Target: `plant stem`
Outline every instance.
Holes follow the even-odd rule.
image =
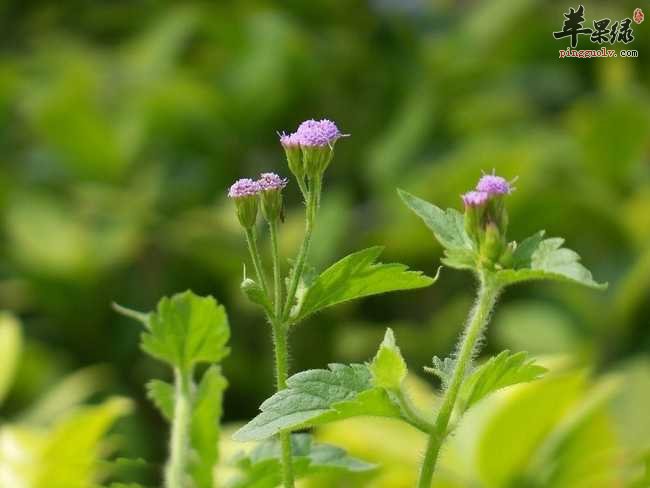
[[[275,353],[276,373],[276,384],[277,392],[285,389],[288,376],[288,348],[287,341],[288,331],[286,326],[276,320],[273,324],[273,340]],[[291,432],[280,432],[279,437],[281,444],[283,479],[285,488],[294,488],[294,481],[292,455],[291,436]]]
[[[245,233],[249,251],[254,267],[257,279],[264,293],[268,297],[270,297],[269,292],[264,273],[260,255],[257,243],[257,236],[255,227],[251,227],[246,229]]]
[[[448,387],[446,391],[432,431],[428,441],[417,487],[422,488],[430,488],[439,453],[443,442],[448,434],[448,424],[454,409],[458,394],[467,370],[470,366],[479,339],[484,328],[487,324],[490,315],[500,291],[500,287],[492,281],[489,272],[482,271],[479,276],[480,284],[477,301],[471,313],[462,338],[458,352],[456,364]]]
[[[306,220],[305,233],[300,250],[290,277],[290,282],[284,308],[282,314],[283,322],[288,323],[289,315],[294,302],[297,289],[305,267],[307,256],[308,256],[315,218],[319,204],[321,187],[321,178],[315,178],[312,183],[308,196],[307,201]]]
[[[282,312],[282,289],[278,239],[278,222],[274,221],[269,224],[271,241],[274,282],[274,312],[276,319],[272,321],[273,331],[273,340],[275,356],[276,370],[276,384],[278,392],[286,387],[286,383],[288,376],[288,332],[287,328],[279,319]],[[285,488],[294,488],[294,479],[292,458],[291,435],[289,432],[284,432],[279,435],[281,444],[282,458],[283,479]]]
[[[190,441],[189,437],[192,402],[191,395],[192,395],[191,372],[184,371],[179,368],[174,368],[175,385],[174,408],[172,423],[170,446],[170,457],[166,467],[165,482],[165,488],[187,488],[187,471],[190,447]]]

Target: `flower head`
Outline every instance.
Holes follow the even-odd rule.
[[[281,145],[285,148],[299,147],[300,144],[298,135],[294,131],[294,133],[287,134],[284,132],[279,133],[280,141]]]
[[[278,134],[280,138],[280,142],[284,149],[290,171],[299,179],[304,177],[305,170],[301,152],[299,136],[295,132],[288,134],[283,132]]]
[[[245,197],[256,196],[262,189],[259,183],[253,180],[248,178],[244,178],[236,181],[230,188],[228,192],[228,197],[234,199],[242,198]]]
[[[283,178],[274,173],[262,173],[257,182],[261,189],[261,193],[262,213],[268,222],[276,222],[283,219],[283,202],[282,191],[288,182],[287,178]]]
[[[274,173],[262,173],[257,182],[262,192],[263,191],[281,190],[285,188],[288,182],[287,178],[283,178]]]
[[[495,195],[499,195],[510,194],[514,189],[510,183],[502,177],[492,174],[488,174],[481,177],[476,187],[477,191],[486,193],[490,196]]]
[[[339,130],[335,123],[329,120],[325,119],[318,121],[312,119],[302,122],[295,133],[301,146],[312,147],[332,146],[343,134]]]
[[[461,196],[462,199],[466,207],[476,207],[484,205],[488,201],[490,196],[487,192],[483,191],[469,191]]]
[[[236,209],[237,216],[241,224],[244,228],[249,229],[255,225],[257,218],[259,204],[259,200],[258,196],[262,190],[259,183],[248,178],[244,178],[236,181],[230,188],[227,196],[234,201]]]

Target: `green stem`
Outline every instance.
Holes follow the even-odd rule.
[[[284,308],[282,314],[282,318],[285,323],[289,323],[288,321],[291,308],[295,300],[296,292],[305,267],[306,261],[309,251],[315,218],[319,205],[321,186],[321,181],[319,177],[313,180],[307,199],[306,220],[305,233],[301,247],[294,267],[291,274],[289,286]]]
[[[250,255],[253,263],[257,279],[264,293],[268,297],[270,298],[269,291],[264,273],[260,255],[257,243],[257,236],[255,228],[256,227],[246,228],[246,238]]]
[[[273,340],[275,353],[277,390],[279,391],[285,388],[288,375],[288,331],[286,326],[281,322],[275,319],[272,323],[273,327]],[[274,313],[276,318],[281,316],[282,311],[282,289],[280,261],[278,239],[278,220],[269,223],[272,253],[274,284]],[[284,432],[279,435],[281,444],[283,479],[285,488],[294,488],[294,481],[292,455],[291,436],[290,432]]]
[[[410,398],[406,395],[404,391],[400,390],[396,392],[396,393],[399,404],[406,419],[409,424],[423,432],[428,434],[432,432],[434,427],[432,423],[421,414],[413,404]]]
[[[187,479],[187,471],[190,448],[190,423],[192,403],[192,387],[191,372],[182,371],[180,368],[174,368],[175,384],[174,409],[172,422],[170,446],[170,455],[165,472],[165,488],[187,488],[188,484]]]
[[[285,389],[288,376],[288,332],[287,327],[278,322],[273,322],[273,339],[275,352],[276,372],[276,385],[277,391]],[[283,432],[278,435],[281,443],[283,478],[285,488],[294,488],[294,479],[292,457],[291,436],[290,432]]]
[[[477,343],[488,320],[501,288],[491,280],[491,276],[484,271],[480,275],[480,285],[477,302],[472,311],[461,341],[456,364],[448,387],[443,398],[441,406],[434,425],[434,429],[429,438],[419,477],[417,488],[430,488],[439,453],[443,442],[448,434],[448,426],[462,382],[469,367],[476,349]]]

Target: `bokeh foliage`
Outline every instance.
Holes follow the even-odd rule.
[[[551,38],[569,5],[528,0],[458,3],[439,1],[307,2],[70,2],[5,2],[0,5],[3,41],[0,51],[0,305],[24,321],[22,353],[1,411],[2,418],[18,419],[53,385],[71,371],[100,363],[108,370],[95,395],[124,394],[136,399],[136,412],[119,426],[125,454],[161,461],[165,453],[164,422],[145,400],[144,382],[167,372],[138,351],[138,328],[109,309],[112,301],[149,311],[161,296],[187,289],[216,296],[228,308],[232,326],[232,354],[223,366],[230,383],[224,413],[232,422],[249,418],[272,389],[272,366],[267,327],[238,291],[245,248],[225,189],[232,180],[270,169],[288,175],[275,131],[290,129],[305,118],[327,116],[353,136],[338,143],[335,164],[328,170],[322,216],[315,233],[312,265],[321,270],[346,251],[385,244],[384,260],[404,262],[433,276],[441,250],[429,233],[400,203],[394,189],[398,186],[444,207],[460,205],[458,195],[472,185],[480,171],[494,168],[507,178],[520,177],[510,201],[511,236],[519,240],[542,227],[580,252],[597,279],[611,283],[605,294],[566,285],[530,284],[506,294],[494,319],[486,353],[506,347],[539,355],[562,352],[598,377],[605,369],[620,372],[620,382],[604,413],[614,425],[617,442],[636,455],[650,448],[649,394],[650,356],[650,114],[647,22],[634,28],[639,59],[556,59],[563,44]],[[329,362],[359,362],[372,356],[387,324],[395,331],[412,371],[449,351],[471,301],[473,283],[466,275],[444,269],[438,286],[430,289],[373,298],[314,316],[293,333],[292,369],[322,368]],[[281,245],[287,251],[296,247],[302,225],[299,192],[290,188]],[[586,19],[628,17],[637,3],[587,2]]]

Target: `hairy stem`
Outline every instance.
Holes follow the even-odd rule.
[[[251,259],[253,263],[257,279],[264,293],[268,297],[270,297],[268,288],[257,243],[257,234],[255,228],[251,227],[246,229],[246,238]]]
[[[288,322],[290,311],[295,300],[296,292],[304,271],[307,258],[309,251],[314,222],[319,204],[321,187],[321,180],[317,178],[313,180],[307,199],[306,220],[305,233],[301,247],[290,277],[290,282],[284,308],[282,314],[282,318],[284,322]]]
[[[288,376],[288,334],[287,327],[277,319],[281,316],[282,310],[282,288],[280,262],[278,240],[278,221],[269,223],[271,242],[273,267],[274,285],[274,312],[276,320],[272,321],[273,331],[273,338],[276,368],[276,384],[278,392],[286,387],[286,383]],[[285,488],[293,488],[294,481],[291,440],[290,433],[286,432],[280,434],[279,438],[281,443],[283,478]]]
[[[174,407],[171,431],[170,450],[170,456],[165,471],[165,488],[188,488],[187,473],[190,445],[190,423],[192,404],[192,387],[191,372],[184,371],[179,368],[174,368],[175,386]]]
[[[486,326],[500,290],[499,286],[492,281],[491,276],[484,271],[480,276],[480,286],[477,301],[471,313],[461,340],[456,363],[450,382],[443,398],[442,403],[427,445],[417,487],[422,488],[430,488],[441,447],[448,433],[448,425],[453,412],[459,391],[466,373],[471,363],[479,339],[485,326]]]
[[[273,322],[273,340],[275,353],[276,373],[276,383],[277,391],[285,389],[288,376],[288,331],[286,326],[279,322]],[[294,488],[294,481],[292,457],[291,436],[290,432],[283,432],[278,435],[281,442],[283,477],[285,488]]]

